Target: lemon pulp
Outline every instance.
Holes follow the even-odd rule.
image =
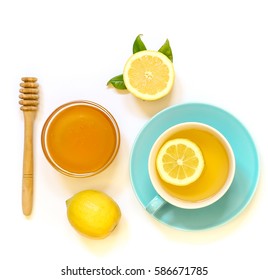
[[[157,155],[156,164],[157,170],[160,176],[164,181],[173,185],[179,186],[183,186],[188,185],[192,183],[198,179],[202,173],[204,166],[204,161],[202,153],[199,147],[193,142],[187,139],[179,138],[167,141],[160,149]]]
[[[123,74],[124,82],[128,90],[135,96],[144,100],[154,100],[162,98],[170,92],[173,86],[175,74],[173,64],[169,59],[169,58],[160,52],[156,51],[151,51],[146,50],[135,53],[128,60],[125,65]]]

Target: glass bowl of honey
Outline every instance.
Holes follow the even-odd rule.
[[[63,174],[73,177],[90,177],[106,169],[112,162],[117,154],[120,144],[120,133],[118,125],[115,119],[107,109],[96,103],[89,101],[74,101],[62,105],[53,111],[47,119],[43,127],[41,135],[41,142],[43,151],[45,156],[51,165],[57,170]]]

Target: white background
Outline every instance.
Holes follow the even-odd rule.
[[[196,1],[146,0],[127,1],[119,0],[107,1],[64,0],[30,1],[8,0],[0,3],[0,28],[1,32],[0,55],[1,99],[1,153],[0,254],[1,260],[0,279],[102,279],[102,276],[61,276],[61,269],[67,267],[112,268],[117,265],[122,268],[141,268],[154,270],[155,266],[208,266],[209,274],[203,277],[170,276],[170,279],[264,279],[267,274],[268,222],[267,160],[268,156],[267,118],[268,114],[266,97],[268,92],[268,12],[267,1],[255,0]],[[261,175],[257,190],[249,206],[237,217],[225,225],[218,228],[199,232],[186,232],[173,229],[154,220],[140,205],[132,189],[129,176],[129,157],[136,136],[145,123],[159,111],[174,104],[182,104],[187,102],[202,102],[219,106],[233,114],[247,127],[254,139],[260,155]],[[40,142],[41,129],[48,115],[59,105],[76,99],[85,99],[100,103],[114,115],[120,127],[122,141],[118,155],[112,165],[103,173],[88,179],[72,179],[60,174],[49,165],[42,152]],[[142,38],[148,49],[158,49],[168,37],[173,51],[176,76],[174,89],[170,96],[155,102],[142,102],[126,92],[121,93],[105,85],[111,77],[122,73],[125,61],[131,55],[133,42],[138,34],[144,34]],[[94,188],[104,191],[117,201],[122,211],[122,220],[111,236],[103,240],[93,240],[80,236],[69,224],[66,217],[65,200],[77,192],[89,188]],[[18,106],[19,83],[22,76],[37,76],[40,84],[40,104],[35,124],[35,186],[34,209],[31,218],[24,218],[21,209],[21,185],[23,138],[23,115]],[[129,279],[161,279],[147,272],[146,276],[124,278]]]

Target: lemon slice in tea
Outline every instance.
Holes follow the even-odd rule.
[[[199,147],[193,142],[188,139],[179,138],[167,141],[160,149],[157,155],[156,164],[157,170],[160,176],[165,182],[178,186],[183,186],[188,185],[192,183],[198,179],[202,173],[204,166],[204,161],[202,153]]]
[[[171,60],[165,55],[160,52],[156,51],[145,50],[136,53],[131,56],[126,63],[124,68],[123,75],[124,82],[126,87],[130,93],[141,99],[146,100],[156,100],[161,98],[168,94],[171,90],[173,86],[175,74],[173,64]]]

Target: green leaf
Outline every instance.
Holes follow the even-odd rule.
[[[143,34],[139,34],[136,38],[133,45],[133,54],[140,51],[146,50],[146,46],[145,45],[141,39],[141,35]]]
[[[173,62],[173,56],[171,48],[169,42],[168,38],[158,51],[164,54],[165,55]]]
[[[107,82],[107,85],[112,84],[115,88],[120,89],[126,89],[126,88],[123,78],[123,74],[119,75],[118,75],[114,77]]]

